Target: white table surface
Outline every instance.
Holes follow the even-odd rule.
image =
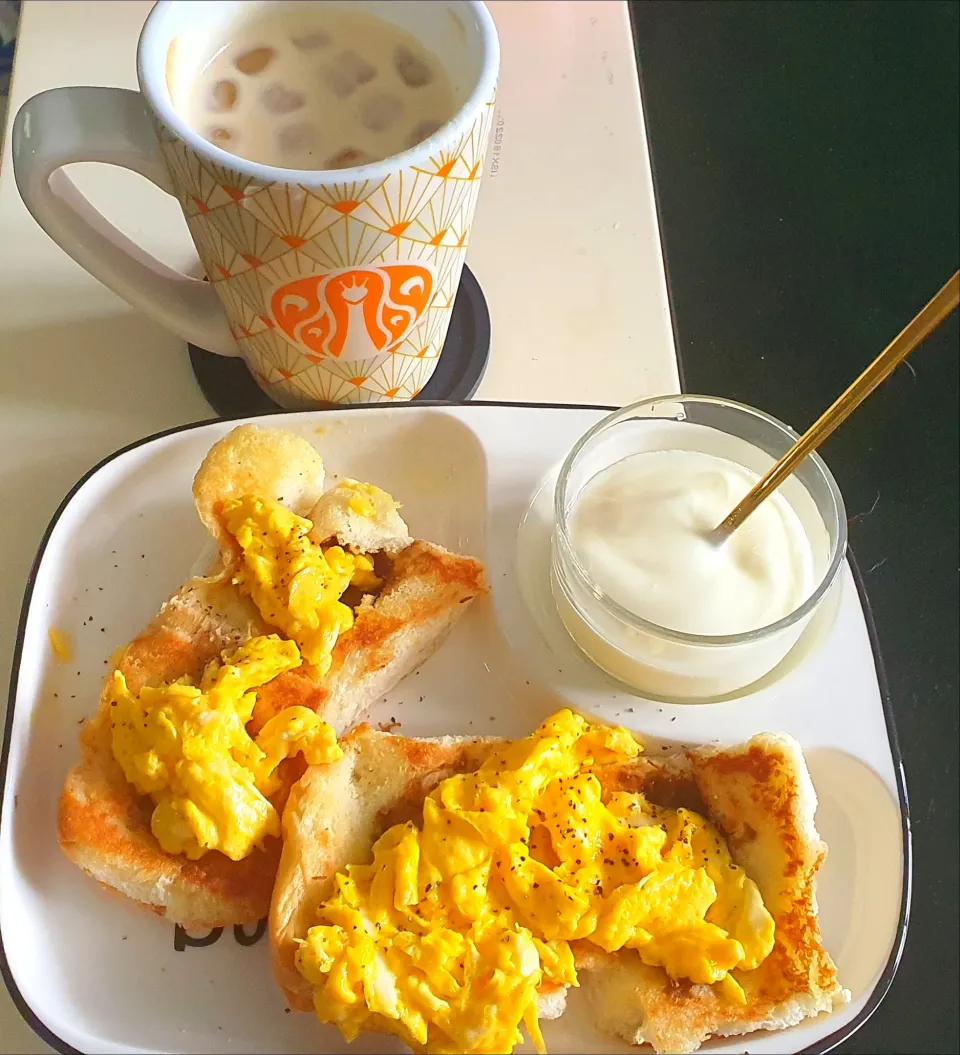
[[[495,134],[467,258],[489,301],[493,333],[490,364],[476,398],[571,403],[621,404],[647,396],[677,391],[679,384],[628,15],[623,0],[494,0],[490,3],[502,40],[502,70]],[[38,228],[22,204],[14,181],[7,133],[0,164],[0,682],[6,683],[25,580],[45,526],[65,493],[88,468],[120,446],[164,428],[213,416],[193,377],[183,343],[134,311],[79,268]],[[135,87],[135,42],[151,3],[25,0],[18,41],[7,126],[23,101],[42,90],[78,83]],[[142,245],[172,265],[196,269],[196,257],[177,205],[136,175],[97,165],[78,165],[73,173],[84,194]],[[50,1051],[21,1019],[7,994],[0,991],[0,1054]]]

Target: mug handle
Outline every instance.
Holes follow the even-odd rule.
[[[136,90],[98,87],[64,87],[46,91],[28,100],[18,111],[12,130],[12,156],[16,183],[24,203],[42,229],[83,268],[133,306],[189,342],[224,356],[241,356],[212,284],[181,274],[145,252],[95,210],[62,169],[69,163],[96,161],[134,170],[168,193],[174,193],[143,98]]]

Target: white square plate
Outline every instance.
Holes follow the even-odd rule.
[[[651,753],[675,744],[742,740],[763,730],[789,732],[802,743],[819,798],[817,826],[831,850],[818,882],[823,937],[853,998],[845,1009],[773,1036],[761,1033],[706,1045],[711,1052],[772,1053],[828,1051],[862,1024],[888,989],[902,947],[909,899],[909,843],[905,792],[896,741],[856,583],[846,567],[830,632],[811,654],[786,666],[770,684],[733,701],[707,706],[672,706],[629,695],[586,662],[558,627],[545,594],[550,478],[574,441],[606,412],[601,408],[469,403],[458,406],[365,407],[263,418],[261,423],[299,431],[318,446],[329,472],[373,481],[399,498],[412,533],[486,560],[493,595],[474,605],[442,649],[375,708],[371,721],[398,720],[404,734],[526,734],[550,711],[566,704],[637,729]],[[140,442],[104,461],[74,488],[48,528],[27,588],[17,642],[0,774],[5,775],[0,848],[0,965],[15,1001],[38,1033],[61,1052],[331,1052],[348,1050],[337,1032],[322,1028],[311,1015],[288,1013],[270,972],[267,943],[261,931],[190,936],[98,887],[64,858],[56,843],[56,803],[67,768],[75,759],[77,725],[94,712],[108,656],[140,630],[189,573],[207,540],[193,507],[189,485],[205,452],[237,422],[215,422],[178,429]],[[543,1028],[550,1052],[618,1052],[632,1049],[595,1033],[575,990],[565,1016]],[[55,660],[46,635],[51,625],[71,634],[75,653],[67,664]],[[368,1037],[348,1048],[360,1052],[402,1050],[386,1037]]]

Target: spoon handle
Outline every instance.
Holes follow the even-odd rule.
[[[827,438],[960,303],[960,272],[959,270],[889,344],[885,349],[755,485],[713,532],[714,541],[720,543],[745,520],[794,470],[801,461]]]

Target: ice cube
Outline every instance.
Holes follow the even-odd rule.
[[[332,39],[328,32],[321,30],[315,30],[300,34],[291,37],[291,43],[300,50],[307,51],[314,50],[328,46]]]
[[[322,81],[337,98],[345,98],[350,95],[359,87],[370,82],[378,73],[377,69],[361,56],[349,49],[340,53],[322,66],[319,71]]]
[[[311,151],[316,147],[318,138],[316,126],[309,122],[301,122],[289,125],[280,129],[277,135],[277,141],[279,149],[284,152],[295,151]]]
[[[276,51],[270,46],[260,46],[249,50],[235,57],[234,64],[239,71],[247,75],[255,75],[263,72],[276,56]]]
[[[290,113],[303,107],[306,101],[304,94],[293,89],[288,89],[278,83],[272,83],[261,94],[261,100],[265,108],[272,114],[285,114]]]
[[[209,100],[209,109],[215,112],[229,112],[235,107],[238,97],[238,87],[233,80],[223,79],[216,82],[211,89]]]
[[[417,88],[425,86],[432,82],[435,74],[428,64],[404,45],[399,45],[394,52],[394,65],[399,76],[408,87]]]
[[[424,120],[419,123],[413,131],[407,141],[409,147],[415,146],[427,139],[442,127],[442,123],[438,121],[428,120]]]
[[[396,97],[382,92],[373,94],[364,99],[360,107],[360,115],[361,123],[368,129],[375,132],[384,132],[396,123],[404,108],[403,103]]]
[[[345,147],[327,159],[324,165],[324,169],[340,169],[358,166],[372,162],[374,158],[363,151],[352,147]]]

